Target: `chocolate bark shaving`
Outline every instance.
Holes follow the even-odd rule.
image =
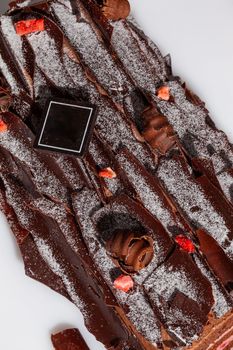
[[[144,284],[146,292],[152,304],[156,310],[163,324],[172,338],[181,345],[191,344],[194,339],[201,333],[204,327],[207,322],[209,313],[214,303],[211,286],[207,278],[204,277],[189,255],[176,248],[166,261],[166,262],[153,271]],[[172,279],[172,274],[176,274],[176,279]]]
[[[206,176],[202,176],[196,179],[190,174],[190,170],[182,157],[175,157],[174,158],[161,161],[158,170],[158,176],[164,185],[166,189],[173,197],[178,207],[179,207],[194,229],[203,229],[216,240],[230,259],[233,259],[232,243],[233,233],[233,218],[232,207],[222,193],[211,182]]]
[[[109,204],[102,207],[101,203],[95,192],[85,188],[77,194],[72,194],[73,205],[77,220],[80,226],[84,240],[89,250],[89,253],[107,283],[112,290],[125,313],[124,317],[129,319],[135,328],[137,332],[144,336],[148,340],[155,343],[159,342],[161,338],[160,329],[157,318],[145,297],[143,289],[139,285],[134,288],[128,296],[123,292],[117,290],[113,287],[112,278],[112,272],[116,267],[111,258],[107,253],[103,243],[111,233],[112,227],[117,228],[117,224],[121,226],[124,225],[136,225],[138,231],[142,229],[137,217],[143,217],[143,224],[151,233],[156,232],[157,236],[157,240],[155,246],[158,252],[157,258],[152,267],[160,261],[163,261],[171,249],[172,243],[162,228],[147,212],[143,211],[143,208],[131,199],[126,196],[119,196]],[[145,321],[146,328],[140,323],[138,317],[143,317],[146,311],[147,317]],[[99,227],[104,225],[105,232]],[[110,227],[107,226],[110,222]],[[161,249],[158,251],[158,246]],[[142,269],[139,274],[143,271]]]
[[[103,0],[102,13],[103,11],[104,16],[111,20],[117,21],[118,20],[127,18],[130,13],[130,5],[128,0]]]
[[[196,232],[200,245],[200,249],[207,261],[209,265],[216,275],[220,280],[226,288],[231,290],[233,286],[233,263],[226,255],[222,249],[214,239],[203,229],[196,230]]]
[[[113,236],[111,240],[107,244],[107,249],[110,253],[112,257],[116,260],[121,268],[128,273],[134,273],[139,271],[147,266],[152,261],[153,257],[153,241],[151,237],[144,235],[140,236],[132,232],[122,231],[115,231]]]
[[[104,127],[100,130],[102,130],[102,134],[101,135],[104,139],[106,138],[111,148],[113,148],[115,152],[119,152],[119,147],[122,146],[122,143],[126,145],[127,147],[129,146],[129,142],[128,135],[122,141],[122,136],[123,135],[118,132],[120,129],[117,129],[116,133],[121,142],[115,141],[117,140],[112,140],[113,136],[115,136],[110,133],[112,131],[115,126],[111,128],[112,127],[106,128],[104,124]],[[72,61],[74,62],[74,66],[72,66],[72,70],[69,66],[69,73],[72,78],[73,78],[77,77],[78,73],[77,74],[78,69],[76,70],[77,66],[77,62],[75,62],[73,54],[71,55],[69,49],[64,55],[60,61],[59,59],[59,65],[55,68],[59,68],[61,64],[62,66],[61,72],[65,72],[65,69],[67,69],[67,57]],[[133,32],[132,29],[133,28],[128,21],[127,33],[130,33],[132,39],[132,36],[137,45],[136,44],[133,48],[133,52],[137,46],[140,46],[140,49],[143,54],[142,56],[144,60],[145,58],[145,53],[142,42],[140,39],[140,35],[139,32]],[[66,81],[60,80],[62,86],[64,82],[65,89],[67,94],[70,90],[70,86],[74,87],[73,86],[72,83],[73,85],[72,79],[68,79],[67,74],[66,76],[67,80]],[[85,84],[85,89],[89,89],[90,87],[90,81],[83,79],[83,76],[81,76],[79,83],[75,82],[78,86],[82,88]],[[54,85],[58,85],[58,81],[54,81],[54,79],[53,74],[49,74],[49,79],[47,79],[45,84],[46,86],[49,84],[49,80],[52,79],[53,81]],[[116,108],[115,110],[113,107],[108,116],[108,120],[109,119],[115,118],[115,112],[117,116]],[[139,153],[135,152],[135,149],[138,145],[138,143],[130,143],[131,151],[134,150],[134,155],[135,153],[138,158],[138,154]],[[39,56],[41,48],[44,48],[44,41],[39,48],[35,55],[38,60],[40,56]],[[58,41],[61,39],[61,35],[58,35],[54,37],[50,36],[46,37],[46,41],[48,38],[52,38]],[[177,216],[178,205],[177,207],[173,205],[174,216]],[[142,330],[140,331],[145,331],[144,324],[141,323],[143,322],[139,322],[139,326],[137,323],[137,327],[141,326]],[[114,340],[114,344],[117,344],[123,347],[124,346],[122,341],[116,342]],[[46,60],[50,58],[52,54],[53,50],[51,50],[46,58]],[[30,186],[26,184],[26,180],[20,182],[27,188]],[[41,75],[36,81],[35,86],[39,83],[40,83]],[[93,89],[90,93],[91,98],[95,93],[95,89]],[[139,317],[144,318],[145,318],[145,313],[141,312]],[[49,29],[53,28],[54,32],[55,31],[57,30],[55,26],[49,26]],[[104,100],[103,99],[99,99],[96,103],[102,103]],[[150,203],[149,208],[152,210],[151,208],[155,205],[155,201],[152,206]],[[24,172],[19,175],[19,180],[24,174]],[[121,129],[125,127],[124,123],[121,124]],[[153,87],[153,92],[155,88],[155,86],[154,82],[152,85]],[[146,161],[141,156],[141,160],[146,163]],[[66,13],[66,8],[64,8],[63,15]],[[143,73],[147,80],[147,76],[144,71]],[[147,186],[143,186],[142,189],[147,189]],[[59,49],[59,54],[60,56],[62,50]],[[179,304],[179,309],[181,303],[176,302],[175,304]],[[138,307],[142,305],[141,301],[138,305]],[[96,68],[93,68],[93,72],[95,73]],[[140,202],[142,199],[143,197],[141,193]],[[166,236],[166,231],[162,231],[165,232],[163,236]],[[71,38],[72,36],[74,31],[72,32],[71,30]],[[43,54],[47,54],[45,49]],[[40,67],[44,69],[44,65],[40,65],[42,66]],[[226,154],[227,158],[229,158],[229,154]],[[152,162],[149,158],[148,163]],[[128,303],[129,308],[131,305],[131,303]],[[139,190],[139,184],[136,189]],[[119,35],[123,35],[120,32],[119,30]],[[65,61],[66,65],[62,65]],[[153,72],[155,72],[154,66],[153,68]],[[118,25],[118,22],[113,25]],[[43,208],[43,213],[46,211]],[[83,57],[82,59],[82,63],[84,61]],[[81,79],[82,80],[82,84],[80,84]],[[69,4],[69,1],[67,1],[67,4]],[[171,107],[175,108],[175,105]],[[226,163],[230,165],[230,162]],[[91,169],[87,169],[90,171],[91,173]],[[149,203],[147,198],[147,204]],[[42,209],[40,206],[40,210],[42,211]],[[95,267],[93,265],[93,271]],[[175,302],[177,298],[174,298]],[[129,56],[125,57],[128,59]],[[184,300],[183,299],[185,298],[178,298]],[[181,125],[187,125],[185,124],[187,123],[183,124]],[[48,215],[48,214],[42,214],[44,215]],[[172,302],[173,298],[172,300],[171,298],[171,304]],[[57,70],[56,74],[59,71]],[[182,102],[184,101],[181,98]],[[103,110],[106,107],[104,106]],[[101,128],[101,125],[98,127]],[[148,64],[149,60],[147,60]],[[18,163],[16,162],[16,164],[20,164]],[[216,168],[216,164],[215,162],[215,166]],[[137,172],[135,172],[136,176]],[[62,184],[64,180],[62,180]],[[179,100],[177,103],[180,102]],[[157,181],[156,177],[155,180]],[[86,252],[85,248],[84,251]],[[14,59],[11,60],[14,61]],[[56,60],[53,61],[56,62]],[[85,65],[85,63],[82,64]],[[155,77],[152,78],[155,79]],[[144,193],[147,194],[147,192]],[[174,294],[173,297],[175,297]],[[33,34],[32,37],[34,36]],[[131,47],[130,45],[129,48]],[[85,79],[85,74],[84,77]],[[101,122],[102,124],[102,119]],[[79,189],[79,184],[78,187]],[[132,348],[131,344],[130,345]]]
[[[176,137],[173,128],[169,124],[167,118],[158,112],[157,108],[154,106],[149,107],[143,112],[142,117],[144,124],[142,135],[147,142],[149,143],[152,148],[157,151],[161,154],[164,155],[175,145],[176,141]]]
[[[89,349],[79,330],[74,328],[75,329],[67,329],[55,334],[51,334],[51,338],[54,348],[54,350],[89,350]]]
[[[195,177],[199,177],[205,174],[217,188],[221,191],[222,191],[221,185],[220,184],[218,178],[215,173],[213,164],[211,160],[205,158],[203,159],[197,158],[193,158],[191,159],[192,165],[192,169],[193,167]]]

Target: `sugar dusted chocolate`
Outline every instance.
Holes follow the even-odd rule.
[[[6,132],[0,133],[0,204],[12,225],[24,259],[27,274],[44,283],[74,302],[82,311],[89,330],[109,349],[129,349],[136,350],[172,347],[176,348],[189,346],[199,350],[220,345],[232,337],[232,288],[230,271],[227,267],[224,272],[211,253],[221,251],[221,264],[226,267],[225,257],[232,261],[232,167],[233,161],[232,148],[224,134],[217,130],[202,102],[177,78],[172,77],[171,63],[139,29],[132,18],[113,21],[104,16],[100,1],[88,0],[55,0],[29,7],[25,2],[14,4],[10,12],[1,17],[0,52],[0,68],[10,91],[11,113],[6,99],[2,117],[8,128]],[[58,98],[98,106],[98,115],[89,145],[80,159],[69,154],[33,148],[34,134],[39,132],[40,117],[47,100]],[[15,29],[15,23],[33,18],[43,18],[45,28],[19,36]],[[215,249],[206,249],[198,238],[198,229],[204,229],[215,242]],[[114,242],[117,232],[128,232],[121,243],[108,248],[109,242]],[[145,250],[149,249],[148,260],[141,260],[141,252],[146,259]],[[160,86],[167,89],[158,93]],[[175,237],[182,237],[178,243]]]
[[[86,343],[78,329],[72,328],[74,329],[67,329],[55,334],[51,334],[51,340],[54,347],[54,350],[89,350],[89,348]]]

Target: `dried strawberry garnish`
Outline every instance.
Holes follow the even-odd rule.
[[[179,235],[175,237],[175,240],[178,245],[185,251],[189,253],[194,253],[195,251],[195,247],[193,243],[190,239],[183,235]]]
[[[110,167],[106,168],[105,168],[99,171],[99,176],[103,178],[110,178],[108,179],[116,178],[117,175],[116,174]]]
[[[164,100],[169,101],[170,97],[170,88],[167,86],[163,86],[159,88],[157,92],[157,96],[161,99]]]
[[[127,275],[120,275],[114,282],[114,286],[115,288],[125,292],[127,293],[129,290],[133,288],[134,284],[134,283],[131,277]]]
[[[0,132],[4,132],[7,131],[8,128],[6,123],[2,120],[0,120]]]
[[[15,24],[16,32],[20,36],[32,33],[32,32],[43,31],[44,29],[44,19],[42,18],[40,19],[32,19],[20,21]]]

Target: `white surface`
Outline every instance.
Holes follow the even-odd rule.
[[[233,142],[233,125],[232,120],[233,98],[233,4],[232,0],[195,0],[191,1],[183,0],[131,0],[132,5],[135,16],[146,32],[159,46],[164,54],[170,52],[173,60],[174,73],[181,75],[201,98],[205,100],[217,125],[226,131]],[[11,233],[2,214],[0,218],[0,279],[1,283],[0,302],[0,350],[52,350],[49,337],[51,331],[58,330],[68,327],[80,327],[92,350],[99,350],[103,348],[87,332],[84,328],[78,311],[71,303],[46,287],[24,276],[23,265],[17,248]],[[0,0],[2,9],[7,1]]]

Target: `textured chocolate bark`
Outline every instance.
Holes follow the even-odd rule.
[[[204,176],[200,177],[196,179],[191,175],[187,166],[181,158],[171,158],[170,160],[162,161],[161,162],[158,169],[158,176],[163,183],[166,189],[173,197],[179,207],[195,229],[202,228],[206,230],[218,243],[222,248],[227,256],[232,260],[232,244],[233,232],[232,207],[219,190]]]
[[[197,252],[191,257],[174,247],[173,237],[180,233],[191,235],[195,229],[203,224],[196,225],[195,214],[198,210],[196,202],[192,207],[191,213],[185,214],[182,206],[187,199],[186,192],[181,205],[174,193],[182,195],[184,188],[190,196],[192,187],[180,180],[187,177],[198,189],[190,199],[195,202],[198,191],[203,192],[214,208],[209,218],[213,225],[215,219],[224,207],[227,226],[231,227],[231,207],[223,195],[224,191],[230,200],[231,162],[231,152],[224,135],[218,133],[207,117],[207,113],[199,100],[176,80],[167,82],[170,69],[157,48],[135,26],[131,21],[121,21],[109,24],[102,18],[91,18],[80,1],[61,0],[18,11],[13,9],[8,15],[1,17],[1,39],[4,45],[0,66],[15,96],[12,107],[18,111],[23,120],[28,114],[27,123],[35,133],[40,121],[40,114],[47,97],[51,96],[82,100],[98,105],[100,117],[86,159],[79,161],[71,156],[43,153],[32,148],[34,135],[19,118],[9,113],[2,115],[8,127],[7,133],[0,133],[0,154],[1,178],[4,184],[2,201],[12,208],[17,235],[25,260],[27,273],[65,295],[81,308],[92,332],[108,347],[122,350],[131,349],[154,348],[154,343],[161,347],[164,336],[160,329],[165,327],[173,339],[171,343],[189,344],[200,336],[205,327],[210,310],[220,318],[233,307],[223,287]],[[149,231],[154,240],[156,254],[153,262],[134,277],[134,289],[127,294],[113,288],[113,281],[120,272],[107,253],[102,235],[111,233],[115,226],[127,227],[130,225],[143,233]],[[135,131],[142,125],[141,112],[152,99],[174,127],[186,152],[186,157],[196,173],[194,178],[184,156],[179,160],[175,174],[169,165],[177,161],[173,153],[183,154],[182,146],[169,153],[172,158],[161,158],[156,172],[158,158],[145,143],[139,142]],[[21,19],[43,16],[45,23],[45,31],[23,37],[17,36],[13,24]],[[166,82],[171,89],[172,98],[169,102],[159,100],[156,96],[156,88]],[[101,168],[111,166],[117,174],[116,179],[100,179],[98,172]],[[114,212],[115,217],[108,230],[98,220],[105,212],[110,215]],[[187,134],[186,129],[198,131],[200,125],[208,126],[206,134],[200,136]],[[108,68],[107,72],[104,64],[100,67],[93,52],[93,42]],[[119,58],[106,41],[111,36],[112,43],[120,39],[117,49]],[[189,124],[182,128],[189,107],[192,112]],[[75,190],[71,197],[79,225],[75,222],[69,196]],[[229,236],[222,248],[230,254]],[[151,291],[149,285],[156,275],[156,279],[152,286],[158,286],[157,290]],[[159,293],[160,289],[169,274],[169,278],[163,293]],[[115,214],[119,206],[120,201],[124,216]],[[202,173],[209,175],[214,186],[204,177]],[[206,145],[208,133],[211,137],[211,145]],[[220,147],[214,142],[214,138],[222,140]],[[200,160],[194,168],[193,156]],[[103,36],[104,28],[108,25],[108,35]],[[209,208],[209,204],[202,210],[204,216]],[[134,69],[141,62],[142,71]],[[7,62],[9,57],[13,63],[10,67]],[[30,257],[29,246],[35,256]],[[75,39],[74,32],[79,32],[79,37]],[[28,115],[29,106],[34,113]],[[225,182],[226,173],[230,180]],[[217,243],[222,245],[218,236]],[[171,275],[167,266],[171,266]],[[105,328],[104,334],[100,326]]]
[[[180,251],[176,249],[166,262],[159,267],[149,276],[144,285],[147,294],[150,300],[156,309],[163,323],[172,337],[182,345],[190,343],[197,338],[200,333],[203,326],[208,321],[208,315],[214,303],[211,286],[209,282],[200,272],[187,253]],[[176,274],[176,279],[172,278],[172,274]]]

